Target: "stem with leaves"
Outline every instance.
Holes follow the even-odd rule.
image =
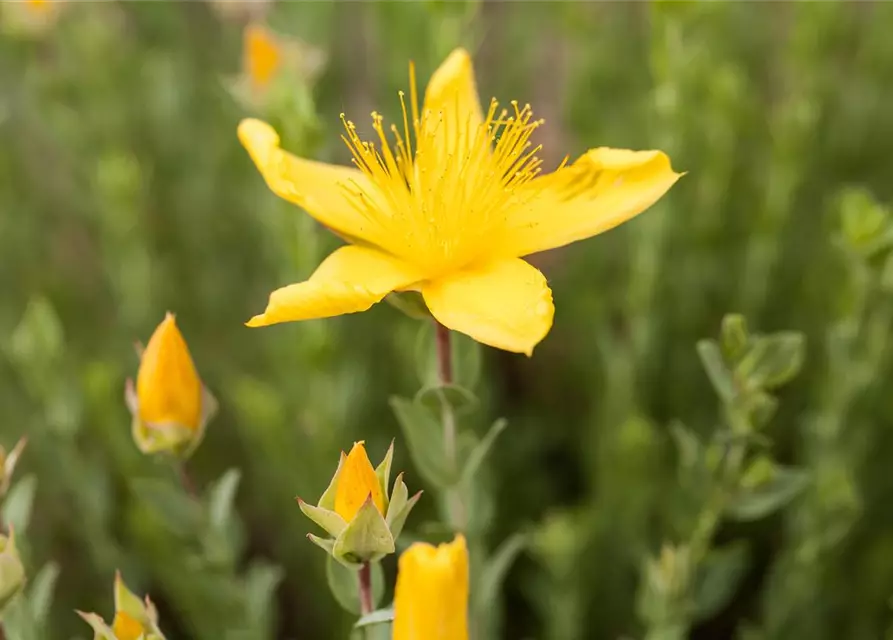
[[[457,427],[454,409],[446,397],[441,396],[441,419],[443,430],[444,451],[450,471],[458,475],[459,465],[457,454]],[[450,330],[435,320],[435,339],[438,369],[438,373],[441,384],[445,386],[453,384],[452,347]],[[450,525],[457,531],[464,531],[467,525],[466,510],[460,488],[455,487],[448,489],[447,498]]]

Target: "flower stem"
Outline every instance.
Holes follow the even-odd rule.
[[[457,439],[457,429],[455,415],[452,407],[446,397],[441,397],[441,418],[443,429],[443,437],[444,451],[450,470],[458,474]],[[441,384],[448,385],[453,383],[453,374],[451,340],[451,334],[449,329],[435,320],[435,338],[438,367],[438,373]],[[450,515],[450,523],[455,530],[464,531],[466,527],[466,510],[463,501],[460,488],[454,487],[447,490],[447,503]]]
[[[184,490],[191,498],[198,498],[198,493],[195,485],[186,467],[186,463],[182,460],[174,461],[174,465],[181,485]]]
[[[359,569],[359,594],[361,615],[366,615],[372,612],[374,608],[371,575],[371,564],[368,562],[364,562]]]

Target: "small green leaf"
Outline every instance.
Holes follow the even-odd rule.
[[[414,398],[415,402],[425,407],[431,411],[441,411],[444,403],[448,404],[457,415],[467,414],[479,406],[479,400],[473,392],[457,384],[444,385],[436,384],[422,388]]]
[[[421,294],[417,292],[409,291],[410,292],[391,293],[385,297],[385,301],[409,317],[418,320],[431,320],[432,317],[427,307]]]
[[[400,534],[401,534],[408,516],[422,495],[422,491],[419,491],[409,499],[401,510],[397,512],[393,519],[388,523],[390,528],[393,539],[396,541]]]
[[[13,526],[18,536],[24,536],[29,525],[37,486],[37,477],[33,475],[28,475],[12,486],[7,495],[2,507],[3,521]]]
[[[216,529],[223,529],[228,527],[232,513],[236,494],[242,473],[237,469],[233,468],[228,470],[211,488],[209,492],[208,507],[210,526]]]
[[[386,514],[389,507],[390,495],[390,476],[394,451],[394,441],[393,438],[382,461],[375,470],[378,481],[381,488],[384,502],[384,508]]]
[[[800,372],[805,356],[805,338],[803,334],[795,332],[780,332],[757,338],[751,348],[738,364],[736,372],[742,379],[747,380],[750,386],[761,389],[774,389],[790,381]]]
[[[31,583],[27,598],[32,619],[39,624],[44,622],[49,614],[53,598],[54,588],[60,572],[59,566],[53,562],[49,562],[42,567]]]
[[[30,300],[20,321],[11,336],[8,346],[8,351],[11,358],[21,369],[36,369],[43,371],[52,366],[60,356],[64,341],[63,328],[57,312],[49,300],[41,296],[35,296]]]
[[[354,628],[357,629],[370,626],[391,623],[394,619],[394,611],[393,607],[383,609],[379,609],[363,616],[355,623]]]
[[[679,463],[682,468],[687,469],[693,468],[702,462],[704,453],[702,443],[693,432],[680,422],[675,421],[669,426],[670,433],[676,445]]]
[[[391,405],[403,431],[407,447],[418,471],[433,486],[441,488],[454,485],[457,480],[456,474],[449,470],[443,446],[443,434],[442,427],[428,409],[404,398],[391,397]]]
[[[336,600],[342,608],[355,615],[360,615],[359,584],[359,575],[358,568],[352,568],[348,567],[329,556],[327,560],[326,569],[327,582],[332,593]],[[373,606],[377,606],[384,594],[385,588],[384,576],[380,563],[374,562],[371,566],[371,575],[373,602]]]
[[[725,547],[711,550],[707,555],[698,572],[697,583],[695,589],[695,620],[701,620],[709,618],[716,614],[730,601],[744,576],[748,564],[749,556],[748,549],[745,543],[740,542],[731,544]]]
[[[464,484],[472,481],[498,438],[508,425],[507,419],[498,419],[493,423],[485,436],[474,448],[469,456],[462,474],[462,480]]]
[[[403,473],[400,473],[395,480],[393,492],[391,496],[386,514],[386,520],[390,526],[392,520],[404,507],[408,499],[408,489],[403,479]]]
[[[336,558],[348,563],[374,562],[395,551],[394,539],[386,522],[372,500],[371,494],[355,516],[335,541],[333,553]]]
[[[764,459],[757,459],[744,475],[745,481],[754,486],[746,486],[740,489],[727,506],[727,512],[729,516],[740,521],[751,521],[763,518],[789,503],[809,485],[809,475],[803,470],[785,467],[774,466],[767,478],[764,467]],[[759,470],[764,481],[757,483],[752,480]],[[760,470],[755,466],[760,465]]]
[[[480,606],[491,606],[500,594],[504,580],[514,561],[527,544],[527,537],[521,533],[515,533],[504,541],[487,561],[484,567],[480,578],[479,587],[476,599]]]
[[[706,339],[698,341],[696,347],[703,366],[714,389],[722,401],[726,403],[731,402],[735,395],[735,387],[732,375],[726,365],[719,347],[715,341]]]
[[[202,508],[195,500],[184,494],[182,490],[166,481],[152,478],[139,478],[132,480],[131,486],[135,494],[159,515],[171,532],[182,537],[189,537],[194,536],[203,529],[204,517]]]
[[[275,591],[285,576],[283,569],[277,566],[261,561],[254,563],[247,569],[244,579],[246,613],[253,627],[257,632],[257,637],[272,637],[274,602]]]
[[[319,499],[318,506],[321,508],[329,510],[334,510],[336,491],[337,493],[337,486],[345,459],[347,458],[342,450],[339,458],[339,462],[335,472],[327,488]]]
[[[735,362],[742,356],[749,342],[749,338],[746,320],[742,315],[736,314],[728,314],[723,318],[720,336],[720,341],[722,352],[727,362]]]

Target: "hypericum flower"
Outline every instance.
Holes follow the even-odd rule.
[[[209,392],[203,387],[185,341],[177,327],[174,315],[168,312],[165,318],[156,329],[142,353],[135,391],[131,380],[127,381],[126,398],[133,417],[133,432],[136,443],[144,453],[168,452],[183,456],[191,453],[202,439],[207,422],[216,409],[216,402]]]
[[[393,441],[378,468],[373,469],[362,441],[355,443],[349,454],[342,453],[336,473],[315,507],[298,498],[297,500],[303,513],[331,535],[329,540],[308,533],[308,538],[344,564],[355,565],[377,560],[395,551],[395,542],[402,530],[409,514],[421,495],[421,491],[410,498],[401,473],[397,476],[389,498],[388,490],[393,452]]]
[[[110,628],[98,614],[92,613],[76,612],[95,630],[94,640],[164,640],[164,636],[158,627],[157,612],[148,595],[144,600],[140,600],[124,583],[119,572],[117,572],[114,585],[115,615]]]
[[[394,605],[393,640],[468,640],[469,569],[466,543],[463,535],[458,535],[453,542],[435,547],[426,543],[414,543],[399,558]]]
[[[8,537],[0,533],[0,612],[21,590],[25,583],[25,571],[15,543],[14,529],[11,525]]]
[[[469,53],[460,49],[453,52],[431,78],[420,111],[411,67],[409,113],[402,92],[403,126],[390,126],[395,143],[389,143],[381,115],[371,114],[378,142],[362,142],[353,123],[342,116],[346,132],[344,139],[353,156],[354,169],[297,158],[279,148],[279,135],[266,123],[251,118],[239,124],[238,135],[273,192],[299,206],[351,244],[329,255],[307,281],[273,291],[265,312],[248,321],[250,327],[364,311],[393,291],[419,290],[433,316],[444,325],[491,346],[529,354],[550,329],[554,312],[551,293],[543,274],[520,257],[561,246],[604,232],[635,216],[659,199],[679,177],[663,152],[596,148],[547,175],[541,175],[541,164],[530,138],[542,121],[534,119],[529,105],[501,109],[493,99],[485,113],[481,111]]]

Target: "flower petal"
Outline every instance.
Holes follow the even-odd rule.
[[[457,48],[446,59],[434,73],[428,83],[425,95],[423,111],[430,112],[426,118],[426,126],[432,129],[443,142],[439,147],[445,153],[457,147],[459,156],[464,156],[469,152],[471,144],[483,120],[480,101],[477,90],[471,57],[465,49]]]
[[[418,270],[376,249],[349,245],[338,249],[325,259],[311,277],[306,281],[281,288],[272,293],[265,312],[252,318],[246,325],[254,327],[284,322],[330,317],[350,313],[365,311],[395,289],[407,286],[422,279]]]
[[[245,119],[238,126],[238,136],[272,191],[277,195],[303,208],[319,222],[344,236],[377,244],[374,239],[375,233],[379,228],[362,210],[351,201],[351,193],[362,192],[366,198],[373,197],[378,191],[368,178],[360,170],[303,159],[280,149],[280,138],[274,129],[266,123],[255,119]]]
[[[551,327],[554,313],[551,292],[542,273],[521,259],[506,259],[457,273],[423,284],[422,292],[429,309],[436,319],[448,328],[467,334],[479,342],[502,349],[530,355],[535,345],[543,339]]]
[[[572,165],[531,181],[518,196],[527,203],[509,213],[506,232],[501,241],[501,253],[508,256],[521,256],[566,245],[607,231],[642,212],[659,199],[682,175],[673,171],[668,156],[661,151],[635,151],[605,148],[599,148],[588,151]]]

